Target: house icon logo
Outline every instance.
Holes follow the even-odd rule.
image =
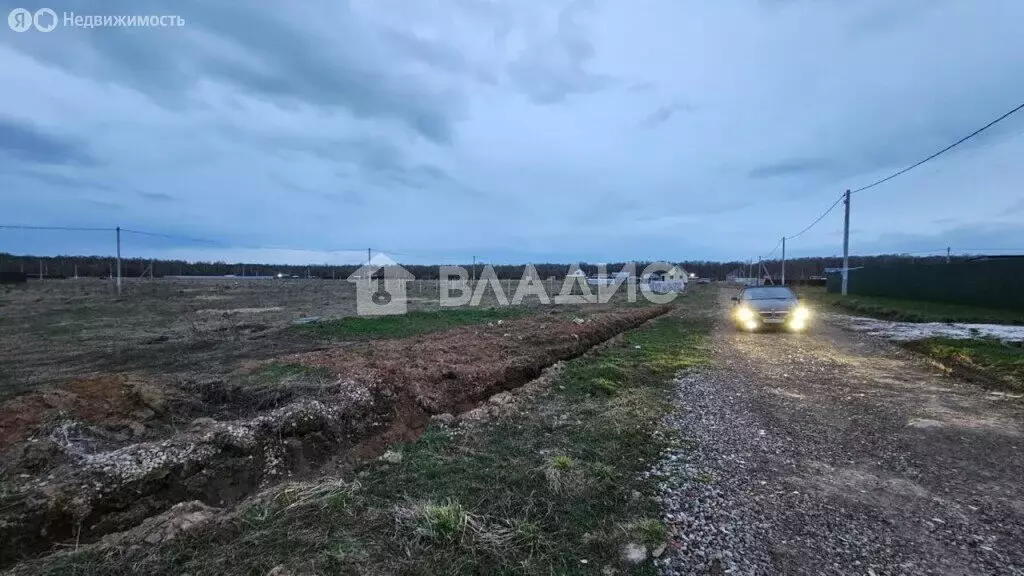
[[[414,275],[382,253],[377,255],[350,275],[347,280],[355,285],[357,315],[364,316],[398,315],[407,313],[407,283],[414,279]]]

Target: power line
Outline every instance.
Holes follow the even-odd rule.
[[[816,219],[812,223],[796,234],[786,237],[787,240],[791,240],[796,238],[807,232],[817,224],[837,206],[841,203],[845,195],[841,195],[834,203]]]
[[[991,127],[1024,108],[1024,102],[1013,109],[992,121],[970,134],[943,149],[912,165],[874,182],[868,185],[851,191],[851,195],[874,187],[899,176],[939,156],[976,136]]]
[[[923,159],[888,176],[849,192],[851,195],[860,192],[864,191],[884,183],[910,171],[938,157],[980,134],[995,125],[1024,108],[1024,102],[954,143]],[[842,202],[846,194],[837,198],[835,202],[810,224],[799,232],[784,238],[791,241],[809,231]],[[769,256],[774,253],[778,245],[769,254]]]
[[[115,228],[82,227],[47,226],[14,225],[0,225],[0,229],[42,230],[76,231],[93,231],[114,232]]]
[[[129,229],[121,228],[121,232],[133,234],[171,239],[176,239],[202,243],[219,243],[212,240],[196,238],[184,236],[160,233],[149,232]]]

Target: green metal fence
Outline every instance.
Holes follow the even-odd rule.
[[[849,271],[848,294],[976,305],[985,307],[1024,310],[1024,257],[1001,257],[980,259],[946,264],[907,264],[861,268]],[[837,293],[841,291],[841,273],[828,274],[827,292]]]

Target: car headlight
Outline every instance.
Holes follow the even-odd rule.
[[[753,310],[746,306],[742,306],[736,309],[736,317],[741,321],[747,322],[748,321],[753,320],[755,316]]]
[[[803,322],[810,318],[810,311],[806,306],[800,305],[795,308],[792,314],[792,318],[796,321]]]

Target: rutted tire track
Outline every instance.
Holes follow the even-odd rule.
[[[111,452],[75,455],[73,461],[25,482],[0,501],[0,565],[47,550],[52,544],[73,539],[82,543],[94,541],[105,534],[129,528],[181,501],[198,500],[214,506],[231,506],[257,490],[291,473],[306,475],[351,450],[361,457],[371,456],[392,441],[413,439],[423,431],[431,415],[468,410],[494,393],[521,386],[558,361],[574,358],[596,345],[671,310],[667,305],[594,314],[585,322],[574,322],[560,317],[536,316],[489,327],[473,326],[397,341],[381,342],[354,352],[350,349],[288,358],[334,368],[340,376],[337,391],[330,396],[296,402],[252,419],[219,422],[208,420],[168,440],[131,445]],[[461,359],[454,367],[446,358]]]
[[[677,393],[678,411],[668,421],[695,445],[671,451],[655,472],[662,474],[665,517],[675,531],[674,553],[661,563],[665,574],[737,573],[744,574],[1024,574],[1024,425],[1024,407],[942,374],[918,358],[884,342],[821,324],[809,334],[746,334],[733,331],[723,318],[714,336],[716,367],[681,376]]]

